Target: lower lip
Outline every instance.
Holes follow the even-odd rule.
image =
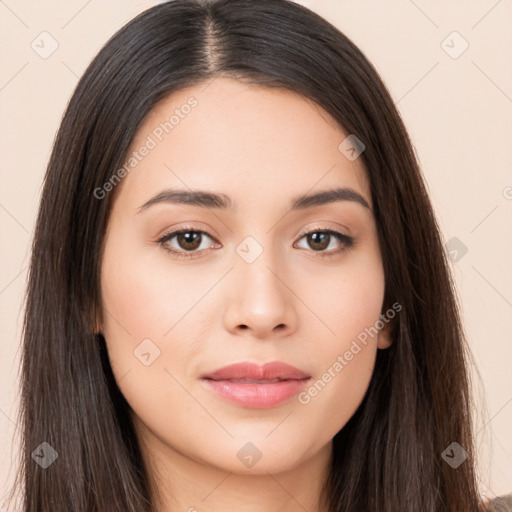
[[[255,408],[261,409],[274,407],[284,402],[300,392],[311,378],[306,378],[299,380],[285,380],[273,383],[263,383],[259,384],[255,383],[248,384],[248,383],[233,382],[228,380],[218,381],[207,379],[203,379],[203,381],[209,389],[214,391],[218,395],[244,407]]]

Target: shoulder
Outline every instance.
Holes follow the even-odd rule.
[[[512,494],[510,494],[505,496],[501,496],[493,499],[489,504],[489,512],[512,512]]]

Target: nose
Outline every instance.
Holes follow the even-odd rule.
[[[227,305],[224,311],[224,325],[229,332],[240,335],[244,333],[253,337],[264,339],[287,336],[295,332],[297,325],[297,316],[295,298],[289,287],[287,276],[280,271],[280,266],[276,265],[274,260],[267,257],[265,251],[255,262],[247,263],[242,260],[237,261],[231,274],[232,284]]]

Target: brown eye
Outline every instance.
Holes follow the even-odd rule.
[[[313,250],[325,250],[329,245],[331,237],[330,233],[322,232],[315,232],[307,235],[307,241],[310,246]]]
[[[181,249],[188,250],[196,250],[200,245],[202,238],[201,233],[197,232],[187,231],[189,232],[183,232],[178,234],[176,238],[178,244]]]
[[[202,251],[211,248],[214,243],[213,237],[204,231],[186,228],[169,233],[161,237],[157,242],[159,244],[163,246],[163,248],[179,257],[183,257],[199,255]]]
[[[329,256],[337,254],[354,246],[355,239],[346,235],[330,229],[317,230],[319,229],[304,234],[301,238],[306,240],[306,246],[299,246],[299,247],[312,250],[322,256]]]

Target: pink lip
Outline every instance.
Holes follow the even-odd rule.
[[[262,366],[247,362],[230,365],[203,376],[202,380],[208,388],[220,396],[240,405],[251,408],[268,408],[276,406],[297,394],[304,387],[310,376],[298,369],[285,363],[279,362],[268,363]],[[262,382],[235,382],[240,380],[257,381]]]

